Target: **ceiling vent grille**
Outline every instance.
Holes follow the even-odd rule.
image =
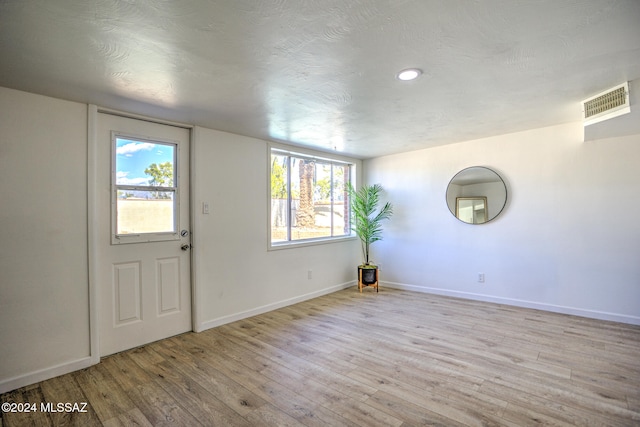
[[[592,124],[618,116],[630,112],[629,94],[628,83],[626,82],[622,84],[588,99],[583,101],[583,114],[584,126]]]

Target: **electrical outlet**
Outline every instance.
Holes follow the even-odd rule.
[[[209,202],[203,202],[202,205],[202,213],[204,214],[208,214],[210,213]]]
[[[308,279],[312,279],[312,270],[308,270]]]
[[[485,274],[483,273],[478,273],[478,282],[480,283],[484,283],[485,281]]]

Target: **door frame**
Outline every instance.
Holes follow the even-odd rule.
[[[93,104],[88,104],[87,125],[88,138],[87,157],[87,173],[88,181],[87,185],[88,233],[88,273],[89,285],[90,357],[92,364],[100,363],[99,308],[101,303],[97,286],[97,255],[98,233],[100,232],[95,225],[97,216],[97,194],[98,138],[97,129],[99,117],[99,113],[108,114],[116,116],[183,128],[189,130],[189,206],[190,228],[192,248],[189,252],[191,307],[191,328],[192,332],[197,318],[196,314],[194,265],[193,246],[193,238],[195,223],[194,198],[194,149],[195,129],[193,125],[157,119],[149,117],[101,107]]]

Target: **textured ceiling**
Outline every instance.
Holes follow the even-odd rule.
[[[189,123],[268,140],[284,141],[366,158],[557,124],[581,119],[580,101],[617,84],[640,78],[640,0],[314,0],[0,0],[0,86],[18,89],[174,121]],[[406,67],[419,67],[425,72],[417,81],[399,82],[394,74]]]

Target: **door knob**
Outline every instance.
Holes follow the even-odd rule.
[[[181,250],[186,251],[189,249],[190,249],[191,245],[189,244],[185,244],[181,246]]]

